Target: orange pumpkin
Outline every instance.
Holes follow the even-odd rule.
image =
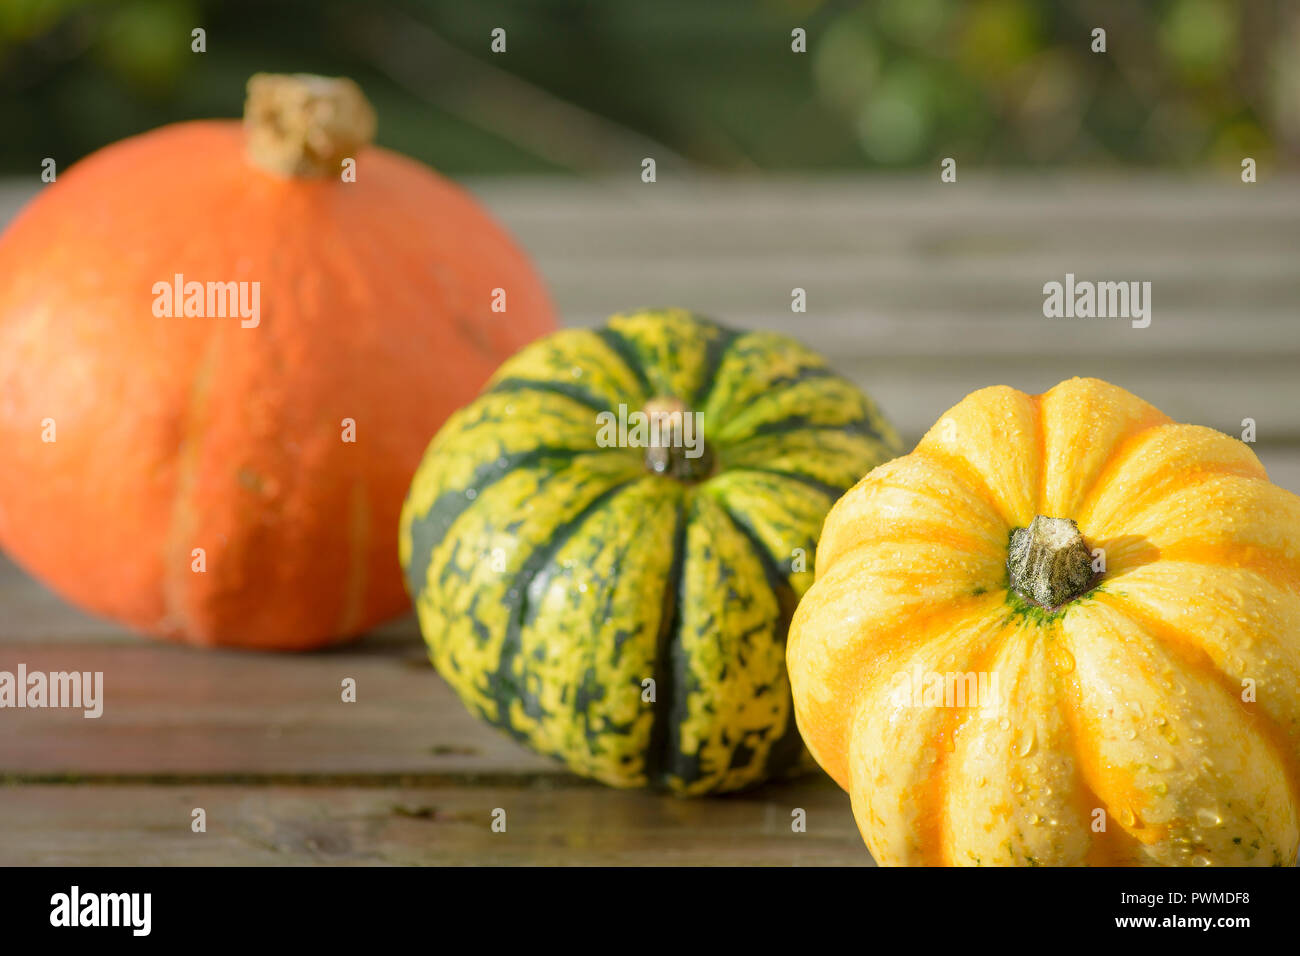
[[[555,325],[545,289],[522,252],[467,194],[419,163],[368,144],[374,114],[351,81],[262,75],[250,81],[246,120],[175,124],[113,145],[64,172],[27,207],[0,242],[0,544],[28,570],[75,604],[150,633],[200,644],[302,650],[354,635],[408,606],[393,543],[404,494],[425,446],[450,412],[472,398],[502,359]]]
[[[1271,484],[1249,446],[1208,428],[1177,424],[1141,399],[1102,381],[1074,378],[1037,397],[1003,387],[978,390],[948,412],[911,453],[874,469],[836,503],[824,523],[812,584],[793,616],[787,652],[797,723],[815,759],[849,792],[860,831],[880,864],[1021,865],[1292,865],[1300,837],[1300,498]]]

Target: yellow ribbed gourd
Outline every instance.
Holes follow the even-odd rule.
[[[943,416],[912,453],[875,468],[835,504],[824,524],[813,583],[792,619],[787,655],[798,726],[814,758],[849,793],[860,831],[877,862],[888,865],[1293,865],[1300,839],[1300,498],[1271,484],[1248,446],[1209,428],[1179,424],[1127,391],[1095,379],[1071,379],[1036,397],[1000,386],[974,392]]]

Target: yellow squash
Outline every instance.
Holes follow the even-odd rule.
[[[1208,428],[1179,424],[1126,391],[1096,379],[1072,379],[1037,397],[1000,386],[976,391],[948,412],[910,454],[878,467],[841,498],[827,517],[816,558],[816,581],[796,609],[787,654],[798,725],[813,756],[850,795],[861,834],[878,862],[891,865],[1292,865],[1297,856],[1300,752],[1300,498],[1273,485],[1247,445]]]

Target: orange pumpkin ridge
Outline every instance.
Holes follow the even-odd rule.
[[[76,605],[152,634],[199,644],[305,650],[355,635],[408,607],[393,543],[405,491],[426,444],[450,413],[473,397],[503,358],[556,325],[544,284],[515,243],[466,193],[419,163],[366,143],[347,84],[315,78],[260,78],[250,84],[250,99],[300,137],[278,141],[279,172],[249,159],[245,144],[258,128],[230,120],[182,122],[116,143],[77,163],[29,203],[0,240],[0,545],[22,566]],[[240,316],[155,316],[156,286],[178,275],[187,281],[258,284],[259,322],[243,328]],[[343,181],[339,152],[355,160],[355,181]],[[505,289],[508,313],[491,312],[495,289]],[[56,441],[41,441],[44,421],[55,422]],[[355,423],[355,441],[344,441],[345,419]],[[207,570],[191,570],[202,548]]]

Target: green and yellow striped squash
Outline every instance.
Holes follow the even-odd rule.
[[[474,402],[452,416],[431,443],[413,480],[400,520],[400,558],[434,665],[473,713],[580,774],[620,787],[650,786],[689,795],[738,789],[793,767],[803,756],[784,662],[787,628],[797,600],[812,582],[813,552],[823,519],[833,502],[874,465],[899,453],[898,438],[867,397],[808,349],[779,334],[733,331],[683,310],[667,309],[614,316],[604,328],[562,331],[529,345],[503,365]],[[668,407],[702,414],[703,455],[692,459],[680,448],[611,447],[600,439],[600,413],[617,414]]]

